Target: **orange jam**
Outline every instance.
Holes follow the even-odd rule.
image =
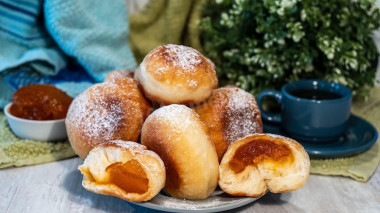
[[[110,178],[108,183],[113,184],[119,187],[128,193],[135,193],[142,194],[148,191],[149,185],[149,181],[144,170],[141,165],[137,160],[131,160],[125,163],[120,162],[114,163],[110,165],[106,168],[106,172],[109,172]]]
[[[261,162],[266,161],[273,161],[279,164],[283,164],[284,163],[293,161],[293,157],[289,148],[284,145],[281,145],[274,142],[266,139],[259,138],[251,141],[243,145],[237,149],[234,155],[230,161],[229,164],[230,169],[236,173],[242,172],[247,166],[251,165],[255,165]]]
[[[20,89],[15,92],[12,98],[12,104],[10,108],[10,114],[20,118],[28,119],[33,120],[52,120],[61,119],[65,118],[69,107],[73,99],[64,92],[52,85],[46,84],[31,84],[20,88]]]

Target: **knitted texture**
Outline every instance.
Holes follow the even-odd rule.
[[[75,154],[70,145],[69,141],[51,142],[44,142],[28,140],[23,140],[15,136],[11,131],[4,113],[0,112],[0,168],[15,166],[21,166],[37,164],[55,161],[75,156]]]
[[[132,70],[136,69],[136,63],[128,44],[129,25],[125,0],[114,0],[110,1],[98,0],[85,1],[69,0],[46,0],[44,6],[44,12],[47,30],[65,53],[70,56],[75,57],[79,62],[89,73],[94,78],[98,81],[102,81],[109,72],[117,69]]]
[[[42,14],[42,10],[43,0],[35,0],[27,2],[16,2],[12,0],[2,0],[0,3],[0,45],[1,49],[0,54],[0,73],[9,70],[17,69],[18,67],[27,65],[32,68],[37,69],[42,73],[48,75],[53,75],[58,73],[60,69],[66,66],[66,58],[48,34],[45,28],[42,19],[39,18],[39,14]]]

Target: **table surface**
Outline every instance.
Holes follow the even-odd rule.
[[[156,212],[133,204],[118,198],[96,194],[87,191],[81,186],[82,176],[77,168],[83,161],[77,157],[56,162],[18,168],[9,168],[0,170],[0,212],[26,212],[30,213],[35,212],[86,212]],[[366,183],[358,182],[348,178],[342,177],[311,175],[306,183],[302,188],[292,192],[280,194],[275,194],[269,193],[252,203],[227,212],[306,212],[380,212],[380,171],[379,167],[370,180]]]

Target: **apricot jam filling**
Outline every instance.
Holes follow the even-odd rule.
[[[280,165],[284,163],[293,161],[293,157],[289,148],[284,145],[281,145],[271,141],[259,138],[261,139],[256,139],[238,148],[229,163],[230,169],[237,174],[243,171],[247,166],[251,165],[255,165],[261,162],[268,161],[273,161]]]
[[[52,120],[61,119],[65,118],[69,107],[73,99],[64,92],[53,85],[47,84],[29,84],[29,85],[22,87],[15,92],[12,97],[12,104],[9,111],[14,116],[21,118],[33,120]]]
[[[108,172],[110,176],[108,183],[113,184],[119,187],[128,193],[135,193],[142,194],[148,191],[149,185],[149,181],[144,170],[141,165],[137,160],[131,160],[125,163],[120,162],[114,163],[110,165],[106,168],[106,172]]]

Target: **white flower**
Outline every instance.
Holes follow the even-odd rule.
[[[277,42],[277,43],[281,45],[285,44],[285,40],[281,38],[282,39],[278,39]]]
[[[333,52],[329,52],[327,55],[327,58],[331,60],[332,59],[334,58],[334,53]]]
[[[235,3],[238,5],[243,5],[241,4],[245,2],[245,0],[235,0]]]
[[[279,16],[283,16],[284,15],[284,11],[285,9],[281,7],[282,8],[280,8],[276,11]]]
[[[340,83],[344,85],[347,85],[347,81],[344,76],[340,76],[338,79],[338,83]]]
[[[230,50],[225,50],[223,53],[224,56],[229,57],[233,56],[234,55],[239,52],[238,49],[232,49]]]
[[[303,10],[301,12],[301,20],[304,21],[306,20],[307,16],[306,12],[307,11]]]
[[[350,60],[349,64],[351,68],[356,70],[358,67],[358,61],[354,59]]]
[[[231,18],[227,13],[223,12],[221,15],[221,17],[220,24],[228,27],[231,28],[233,25],[234,24],[232,19]]]

